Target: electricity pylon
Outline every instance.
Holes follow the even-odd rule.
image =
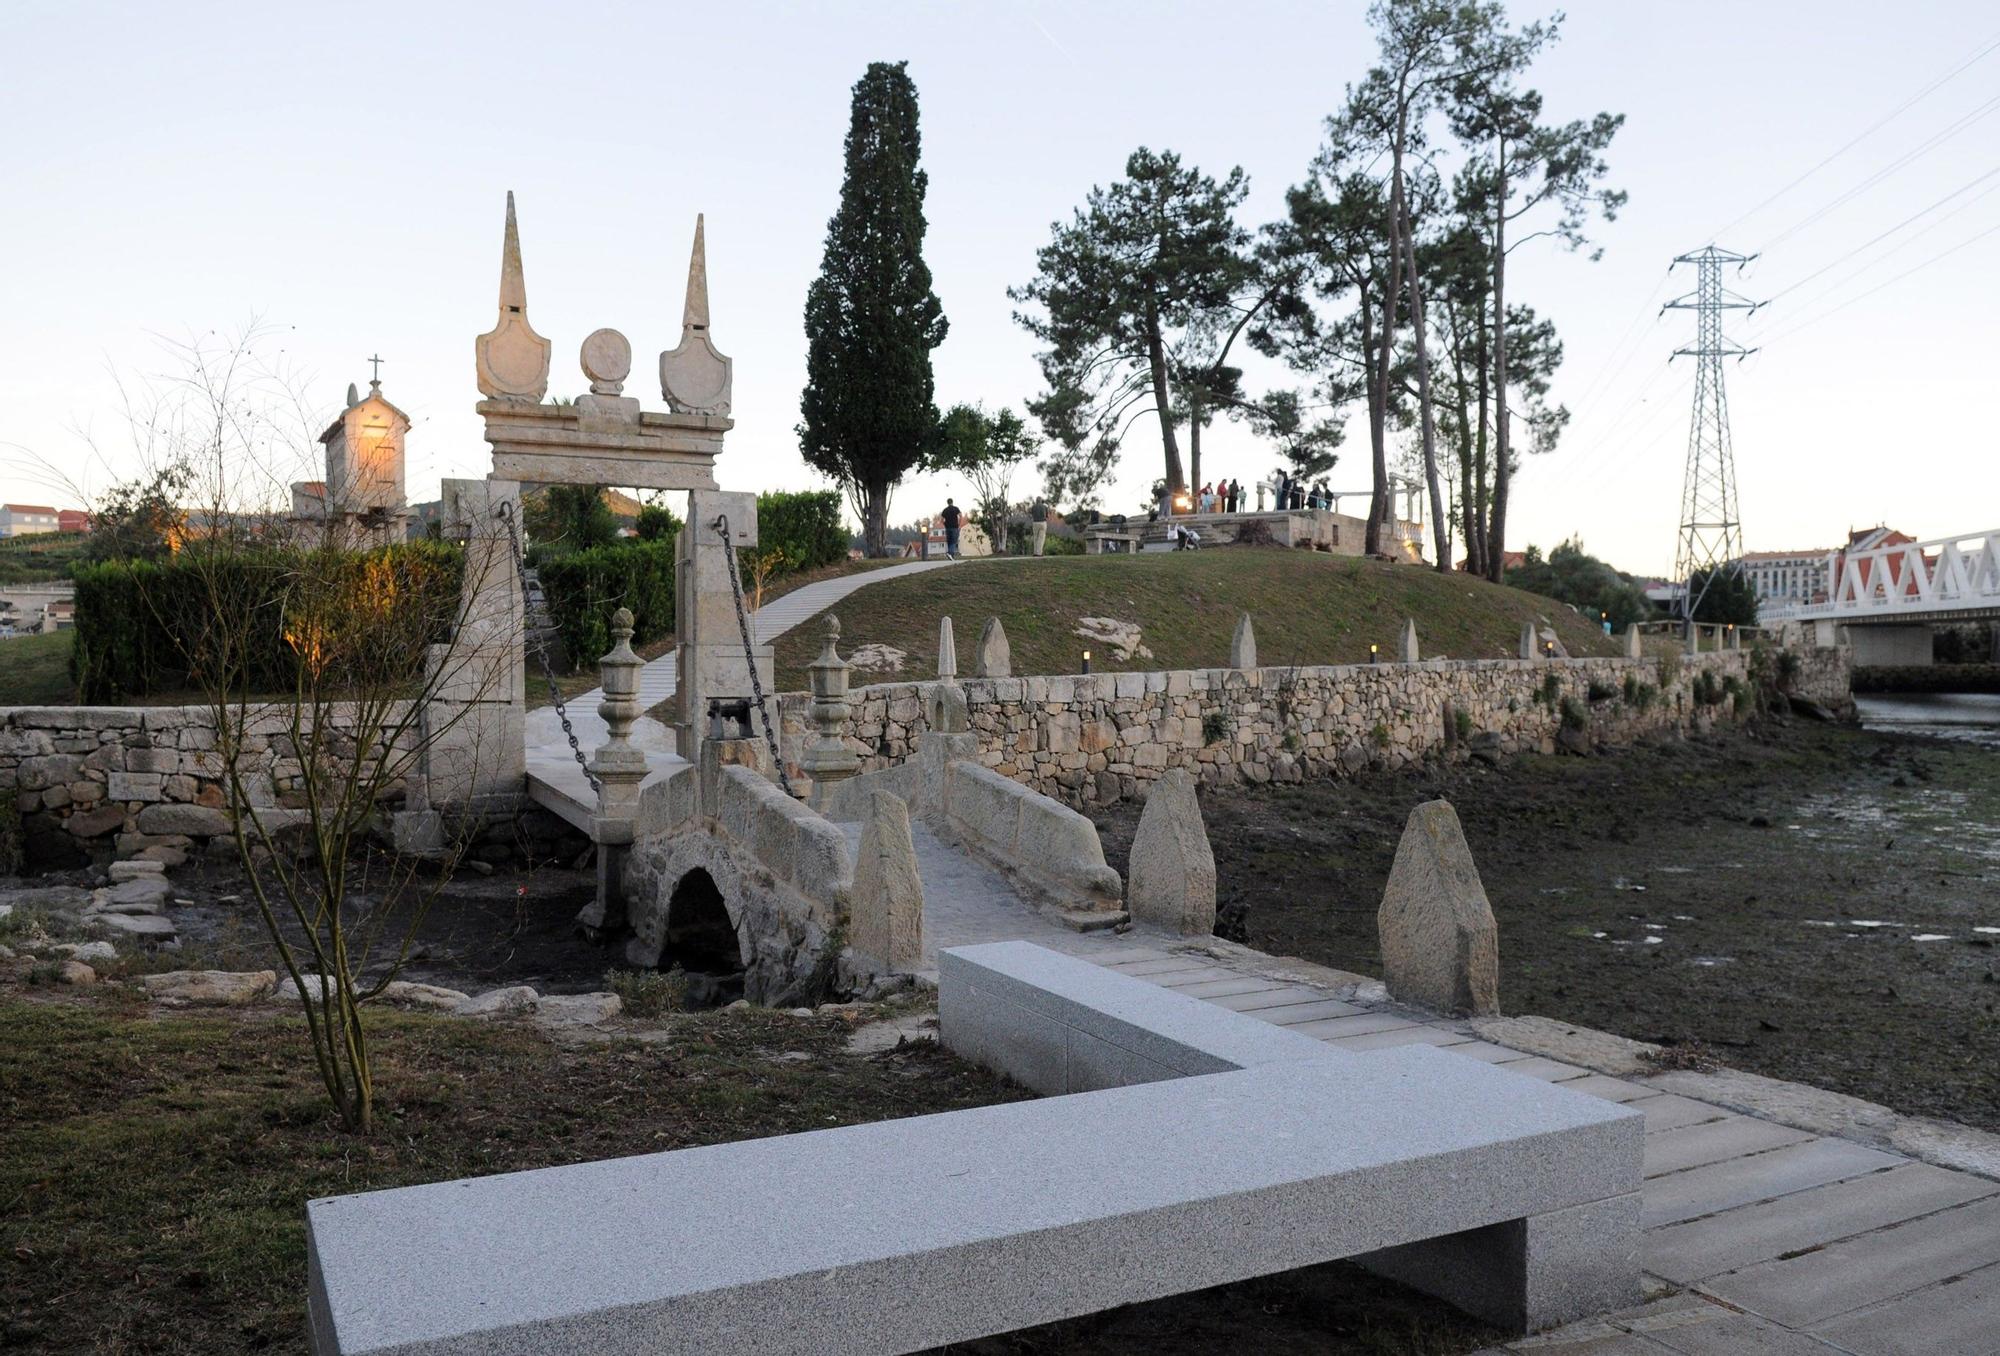
[[[1697,312],[1697,340],[1694,347],[1675,349],[1673,356],[1695,356],[1698,362],[1674,577],[1682,584],[1681,616],[1691,621],[1702,598],[1694,592],[1694,575],[1702,574],[1701,594],[1723,568],[1739,568],[1743,552],[1732,444],[1722,366],[1724,357],[1746,358],[1753,351],[1728,340],[1721,329],[1724,310],[1753,311],[1763,303],[1749,301],[1722,286],[1722,267],[1733,263],[1739,270],[1754,258],[1711,246],[1675,258],[1674,266],[1689,262],[1698,266],[1696,291],[1666,303],[1661,309],[1689,309]]]

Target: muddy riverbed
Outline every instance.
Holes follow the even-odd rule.
[[[1456,805],[1500,926],[1501,1004],[1511,1014],[1547,1014],[1650,1042],[1703,1042],[1723,1064],[1851,1093],[1895,1108],[2000,1129],[2000,751],[1974,743],[1796,722],[1710,740],[1669,743],[1585,757],[1524,757],[1511,763],[1207,793],[1202,804],[1218,867],[1220,908],[1252,946],[1379,974],[1375,915],[1407,812],[1439,795]],[[1122,871],[1139,807],[1119,806],[1100,817],[1109,859]]]

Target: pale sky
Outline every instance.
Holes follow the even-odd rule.
[[[633,394],[660,408],[653,354],[675,345],[694,214],[706,212],[714,339],[735,361],[735,426],[718,475],[732,490],[811,486],[794,437],[805,359],[800,313],[837,197],[850,88],[870,60],[908,60],[921,97],[931,265],[952,332],[935,356],[938,401],[1020,405],[1038,386],[1031,339],[1013,323],[1004,288],[1027,279],[1049,228],[1145,143],[1219,174],[1240,163],[1252,178],[1246,225],[1274,216],[1371,50],[1360,3],[527,5],[9,4],[0,7],[1,186],[0,499],[68,504],[36,459],[97,490],[137,468],[121,447],[116,385],[162,368],[156,336],[232,330],[261,315],[330,415],[379,350],[386,394],[411,414],[409,493],[429,499],[440,476],[484,475],[471,342],[494,322],[504,192],[517,193],[532,324],[555,344],[552,395],[582,392],[577,346],[597,326],[620,328],[635,348]],[[1510,547],[1582,535],[1590,549],[1633,571],[1665,571],[1673,559],[1693,366],[1666,356],[1692,337],[1692,314],[1655,312],[1694,281],[1667,261],[1711,241],[1763,256],[1733,287],[1780,302],[1733,331],[1762,352],[1727,372],[1749,549],[1822,547],[1879,520],[1924,537],[1985,529],[2000,512],[2000,437],[1983,405],[2000,349],[2000,49],[2000,12],[1978,3],[1629,3],[1573,0],[1563,41],[1534,72],[1551,116],[1629,115],[1609,157],[1630,206],[1597,232],[1601,262],[1532,245],[1513,256],[1509,294],[1555,318],[1568,352],[1555,392],[1577,415],[1559,450],[1519,476]],[[1207,437],[1204,476],[1262,476],[1277,458],[1240,429],[1218,424]],[[1160,467],[1156,434],[1131,435],[1111,507],[1134,507]],[[932,511],[963,482],[915,477],[896,495],[894,521]],[[1366,424],[1355,419],[1335,487],[1366,487]],[[1970,60],[1966,67],[1850,147],[1847,143]],[[1291,381],[1282,370],[1252,367],[1253,384]],[[82,430],[113,454],[92,465]]]

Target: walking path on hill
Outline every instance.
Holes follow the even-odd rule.
[[[1991,1356],[2000,1350],[2000,1182],[1848,1139],[1797,1128],[1692,1096],[1700,1077],[1639,1066],[1626,1043],[1558,1023],[1522,1023],[1519,1028],[1574,1033],[1573,1048],[1620,1076],[1485,1039],[1469,1024],[1392,1004],[1378,982],[1210,939],[1187,939],[1149,930],[1077,934],[1029,907],[998,874],[916,833],[925,897],[926,950],[998,940],[1029,940],[1354,1052],[1425,1043],[1640,1110],[1647,1119],[1641,1260],[1649,1294],[1674,1291],[1637,1309],[1492,1349],[1479,1356],[1678,1356],[1762,1352],[1783,1356]],[[1505,1022],[1480,1024],[1487,1035],[1506,1037]],[[1810,1098],[1814,1090],[1771,1082]]]
[[[776,598],[749,616],[753,637],[757,644],[768,644],[822,610],[866,586],[961,563],[945,560],[926,560],[860,571],[806,585]],[[639,699],[641,710],[649,710],[674,696],[677,690],[676,653],[671,650],[646,664],[640,674]],[[594,709],[603,696],[601,686],[569,699],[572,722],[586,750],[602,742],[606,732]]]

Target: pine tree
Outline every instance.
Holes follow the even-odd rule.
[[[808,291],[805,311],[808,357],[799,436],[805,461],[842,484],[862,521],[868,553],[886,554],[889,505],[893,486],[931,450],[939,431],[930,352],[943,341],[948,327],[922,255],[927,174],[919,169],[918,95],[903,63],[872,63],[853,91],[851,119],[845,143],[845,174],[838,210],[829,223],[821,272]]]

